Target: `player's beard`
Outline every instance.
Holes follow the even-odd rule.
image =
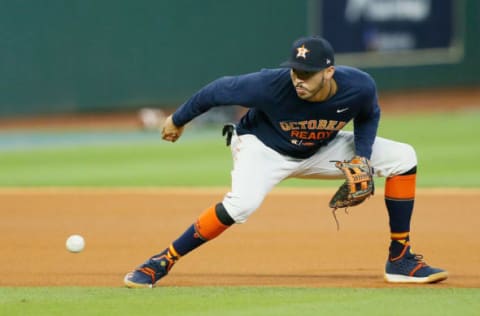
[[[323,89],[326,85],[325,83],[325,79],[322,75],[322,79],[320,83],[312,90],[307,88],[302,84],[297,84],[295,88],[299,88],[302,90],[296,90],[298,97],[304,100],[310,101],[316,97]]]

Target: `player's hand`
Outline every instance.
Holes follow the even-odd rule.
[[[171,115],[166,118],[162,131],[162,139],[163,139],[167,141],[174,142],[180,137],[183,132],[184,128],[184,126],[179,127],[174,124],[172,119],[172,115]]]

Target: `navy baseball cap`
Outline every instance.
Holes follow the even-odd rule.
[[[282,67],[287,67],[310,72],[318,72],[330,66],[334,65],[334,52],[332,47],[328,41],[318,36],[312,36],[308,37],[304,37],[297,40],[293,43],[290,58],[281,64]]]

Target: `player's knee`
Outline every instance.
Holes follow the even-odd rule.
[[[224,207],[233,220],[238,224],[245,223],[250,215],[261,205],[263,198],[259,197],[253,197],[243,198],[239,196],[234,196],[228,193],[222,203]]]
[[[380,155],[373,157],[375,161],[373,167],[377,176],[385,177],[389,177],[402,174],[408,172],[417,165],[417,158],[415,149],[409,144],[391,141],[385,143],[385,148],[382,149]]]
[[[383,171],[383,176],[388,177],[406,173],[407,172],[417,165],[417,159],[415,149],[411,145],[403,143],[395,143],[395,150],[392,150],[386,153],[384,158],[386,162],[385,167]]]
[[[399,174],[403,174],[403,173],[407,172],[417,165],[417,157],[415,149],[409,144],[402,144],[402,146],[399,165]]]

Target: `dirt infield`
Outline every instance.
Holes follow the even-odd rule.
[[[0,250],[0,286],[99,286],[120,287],[125,273],[153,254],[161,250],[184,230],[202,210],[223,197],[224,189],[47,189],[0,189]],[[246,224],[234,226],[217,239],[206,244],[182,259],[159,285],[168,286],[213,286],[262,285],[309,287],[390,287],[382,278],[388,243],[388,220],[381,192],[366,203],[350,210],[350,214],[339,214],[341,229],[337,233],[335,223],[326,205],[333,190],[295,189],[276,189]],[[445,282],[429,286],[436,287],[480,287],[480,238],[477,231],[480,226],[480,211],[474,207],[480,196],[480,190],[418,190],[411,237],[415,251],[425,254],[428,263],[442,267],[449,271],[451,277]],[[66,252],[65,239],[72,233],[82,234],[86,240],[86,250],[79,254]]]

